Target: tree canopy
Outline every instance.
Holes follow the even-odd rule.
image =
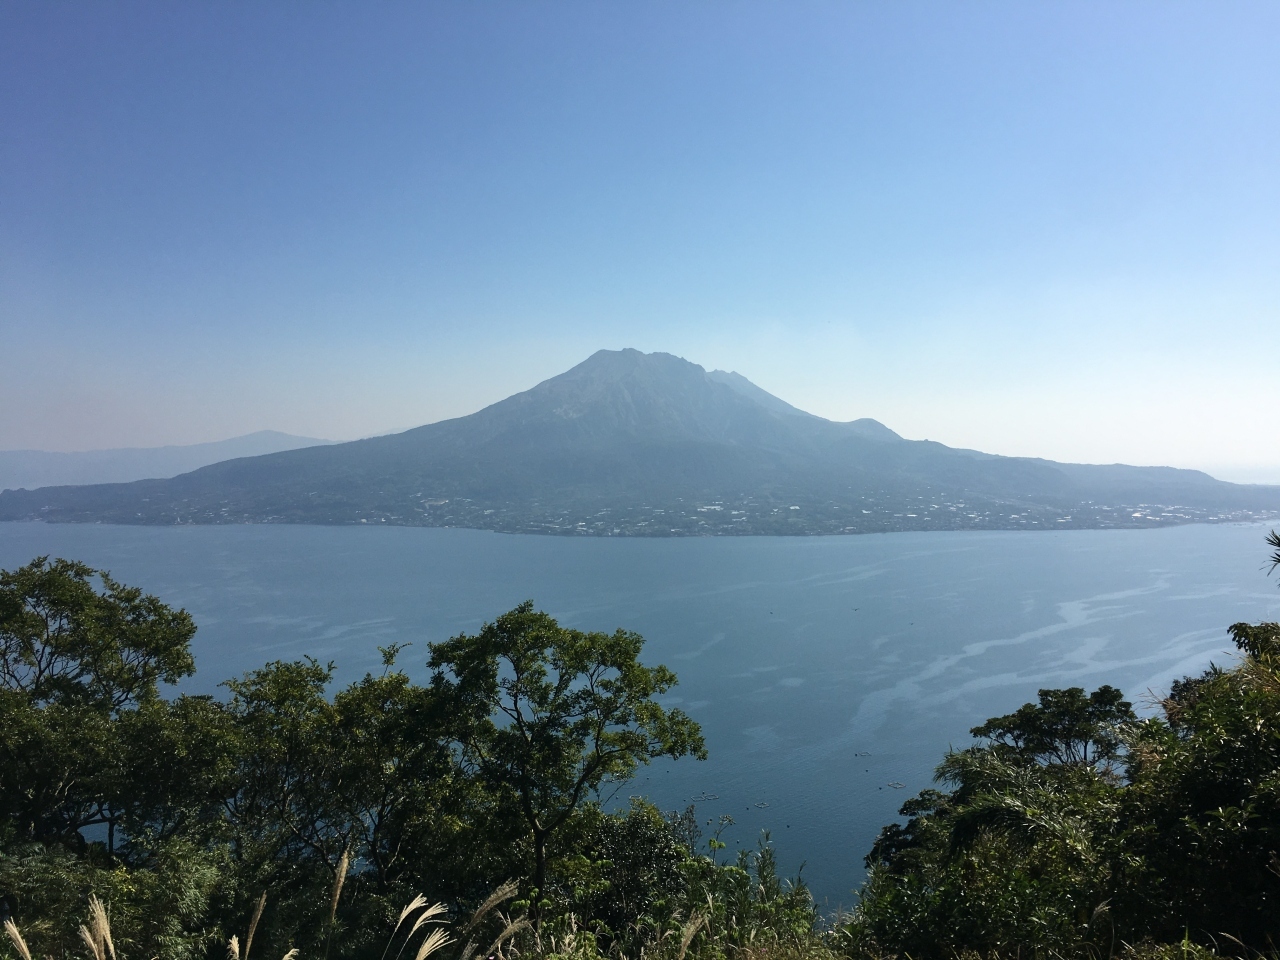
[[[1155,716],[1140,720],[1115,689],[1104,686],[1086,696],[1081,688],[1040,691],[1039,700],[972,730],[984,742],[946,756],[936,774],[948,790],[928,790],[902,806],[905,823],[885,827],[867,860],[870,874],[848,935],[860,954],[905,953],[918,958],[951,957],[964,950],[995,954],[1112,955],[1126,944],[1187,942],[1191,951],[1220,946],[1266,951],[1280,939],[1280,691],[1280,624],[1236,624],[1229,629],[1244,658],[1232,669],[1215,668],[1176,683]]]
[[[1006,756],[1034,762],[1081,766],[1108,764],[1116,759],[1120,751],[1125,725],[1136,720],[1132,707],[1120,691],[1108,685],[1104,685],[1086,696],[1084,688],[1044,689],[1039,691],[1037,704],[1026,704],[1013,714],[990,719],[970,731],[973,736],[989,741],[991,748]]]
[[[173,683],[195,671],[189,645],[196,626],[185,610],[174,610],[155,597],[116,582],[109,575],[74,561],[41,557],[14,571],[0,571],[0,689],[22,693],[35,702],[88,702],[114,709],[156,696],[158,682]]]
[[[472,635],[460,635],[432,647],[433,686],[446,697],[458,715],[476,717],[461,742],[464,756],[492,790],[511,792],[528,830],[534,849],[533,885],[540,892],[546,887],[547,846],[552,836],[603,783],[629,780],[638,766],[659,757],[706,756],[699,726],[680,710],[666,710],[654,699],[674,686],[677,677],[664,666],[646,667],[638,659],[644,641],[638,634],[620,629],[611,634],[567,629],[526,601]]]
[[[225,955],[227,936],[256,914],[254,949],[282,955],[293,948],[359,959],[382,952],[388,918],[419,894],[465,910],[512,882],[541,924],[567,915],[615,945],[663,942],[684,923],[704,865],[667,820],[649,806],[609,814],[596,793],[659,756],[705,755],[697,724],[656,700],[677,682],[671,670],[643,665],[639,634],[570,631],[525,603],[471,637],[456,637],[431,647],[431,683],[415,683],[398,663],[403,648],[384,649],[383,669],[335,689],[332,663],[274,661],[225,683],[222,697],[174,695],[163,687],[193,673],[191,616],[81,563],[42,558],[0,577],[0,919],[15,918],[54,957],[78,949],[80,917],[91,893],[107,903],[122,956],[186,960]]]

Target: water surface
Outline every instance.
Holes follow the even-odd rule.
[[[200,627],[194,643],[199,673],[187,688],[215,692],[220,681],[271,660],[311,656],[335,662],[343,681],[379,667],[378,645],[411,643],[402,660],[421,678],[427,643],[470,630],[528,597],[567,625],[588,629],[633,628],[647,637],[645,658],[674,668],[682,682],[670,698],[702,723],[711,753],[709,761],[654,764],[623,792],[646,794],[666,808],[682,807],[695,796],[702,819],[728,814],[737,822],[726,834],[731,850],[770,828],[788,869],[799,866],[822,899],[847,905],[862,874],[861,856],[904,799],[930,783],[932,770],[948,746],[968,743],[968,728],[1033,698],[1038,687],[1117,685],[1136,700],[1166,690],[1171,679],[1233,658],[1225,627],[1239,620],[1280,619],[1280,592],[1265,573],[1264,527],[1225,525],[1138,531],[927,533],[807,538],[571,539],[441,529],[278,526],[129,527],[0,523],[0,567],[11,568],[43,554],[80,559],[191,611]]]

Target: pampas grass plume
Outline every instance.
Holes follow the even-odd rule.
[[[4,930],[16,949],[22,960],[32,960],[30,951],[18,928],[12,919],[6,919],[4,923]]]
[[[106,910],[101,900],[95,895],[91,895],[89,899],[89,908],[92,934],[96,944],[96,953],[99,960],[103,960],[105,955],[102,949],[104,945],[112,960],[117,960]]]
[[[485,915],[497,905],[514,896],[518,890],[517,884],[512,881],[507,881],[496,889],[476,910],[461,932],[464,937],[479,924]]]
[[[244,946],[243,960],[248,960],[249,955],[255,932],[264,911],[267,900],[267,893],[264,891],[258,901],[249,926]]]
[[[397,960],[403,955],[406,948],[416,933],[422,926],[436,917],[445,913],[446,909],[443,904],[436,903],[424,910],[415,920],[405,938],[397,955]],[[414,900],[421,899],[424,904],[426,899],[419,897]],[[392,939],[394,940],[395,932],[393,931]],[[388,942],[388,948],[392,945]]]
[[[348,845],[344,850],[338,863],[332,895],[329,922],[332,926],[336,916],[336,912],[350,860],[350,846]]]
[[[494,956],[500,956],[500,949],[503,943],[520,932],[531,927],[531,923],[525,916],[507,924],[505,928],[498,936],[485,953],[485,957]]]
[[[416,919],[407,937],[412,938],[413,934],[417,932],[422,926],[436,917],[445,913],[446,909],[443,904],[438,903],[431,906],[421,913]]]
[[[676,960],[684,960],[688,948],[694,938],[708,918],[707,914],[697,914],[687,922],[682,932],[681,942]]]
[[[79,926],[79,933],[83,941],[87,946],[93,960],[103,960],[99,946],[90,930],[84,925]]]
[[[427,901],[421,894],[417,894],[400,912],[394,932],[397,932],[407,916],[426,905]]]
[[[436,928],[429,933],[420,946],[415,956],[415,960],[423,960],[442,947],[452,942],[444,929]]]

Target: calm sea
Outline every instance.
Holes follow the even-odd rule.
[[[1233,659],[1225,627],[1239,620],[1280,619],[1280,592],[1265,571],[1264,527],[1188,526],[1156,531],[925,533],[812,538],[572,539],[433,529],[275,526],[145,528],[95,525],[0,524],[0,567],[11,568],[43,554],[80,559],[191,611],[200,627],[195,642],[199,674],[187,688],[215,692],[218,682],[269,660],[311,656],[335,662],[344,681],[378,668],[378,645],[411,642],[403,661],[422,677],[427,643],[469,630],[529,597],[568,626],[604,630],[625,627],[645,634],[647,661],[667,663],[682,681],[668,703],[679,705],[703,724],[711,759],[656,764],[620,793],[648,795],[666,809],[682,808],[695,798],[702,820],[729,814],[736,823],[724,834],[732,851],[770,829],[784,865],[802,873],[822,900],[848,905],[863,873],[862,856],[905,799],[930,783],[932,770],[948,746],[967,744],[969,727],[1012,710],[1045,687],[1117,685],[1140,703],[1165,690],[1173,678]]]

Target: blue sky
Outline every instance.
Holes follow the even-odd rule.
[[[794,404],[835,419],[875,416],[905,435],[1003,453],[1200,467],[1229,478],[1280,480],[1280,5],[1239,3],[710,3],[510,3],[6,4],[0,7],[0,448],[70,449],[206,441],[265,428],[345,440],[463,414],[562,371],[600,347],[671,351],[710,368],[735,369]]]

